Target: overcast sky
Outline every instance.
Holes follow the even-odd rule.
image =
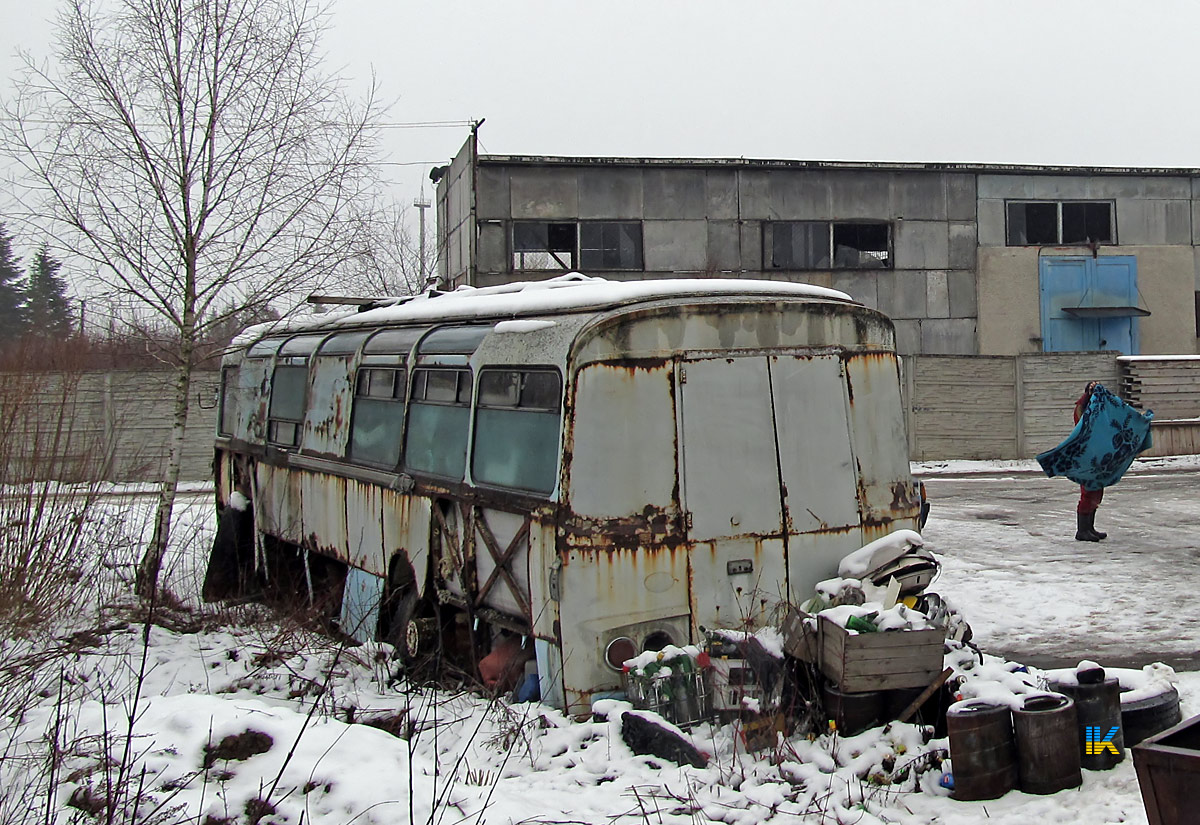
[[[375,71],[394,124],[487,119],[480,132],[483,152],[505,154],[753,157],[762,158],[1200,167],[1200,115],[1195,90],[1200,71],[1200,3],[1038,0],[891,2],[713,2],[709,0],[490,0],[419,2],[411,0],[332,0],[329,61],[360,89]],[[386,134],[390,176],[400,199],[411,203],[433,164],[446,162],[468,137],[465,125],[446,128],[392,128]],[[45,53],[53,0],[0,0],[0,52],[7,82],[17,45]]]

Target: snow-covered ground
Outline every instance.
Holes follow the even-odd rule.
[[[1064,479],[1049,479],[1038,473],[1019,473],[1010,465],[999,472],[971,474],[971,463],[957,462],[948,467],[957,477],[926,473],[924,477],[933,502],[932,514],[923,534],[928,546],[941,555],[944,570],[935,587],[963,606],[979,640],[987,649],[1040,665],[1072,664],[1085,657],[1111,664],[1142,664],[1161,658],[1183,669],[1200,669],[1200,626],[1190,620],[1196,609],[1195,581],[1200,559],[1195,527],[1200,521],[1197,457],[1139,461],[1120,483],[1107,490],[1095,523],[1110,536],[1100,543],[1074,541],[1077,487]]]
[[[108,608],[98,626],[95,613],[82,603],[57,647],[44,656],[45,642],[10,640],[0,643],[0,694],[11,723],[0,736],[0,820],[43,823],[39,810],[53,810],[62,823],[105,798],[105,787],[121,787],[127,801],[141,788],[140,821],[218,824],[250,821],[300,823],[643,823],[693,825],[697,822],[947,825],[1146,822],[1131,760],[1107,772],[1085,772],[1083,787],[1041,798],[1012,791],[1000,800],[968,803],[951,800],[937,784],[944,740],[925,742],[916,726],[898,725],[852,737],[795,738],[776,748],[748,756],[730,727],[699,726],[690,736],[709,761],[704,768],[679,767],[665,760],[632,754],[609,721],[574,721],[538,704],[511,705],[460,692],[430,690],[393,682],[386,646],[347,647],[264,617],[255,608],[227,609],[205,621],[173,611],[144,638],[134,612]],[[1037,636],[1101,635],[1114,620],[1144,630],[1147,619],[1086,608],[1093,595],[1078,581],[1095,577],[1105,553],[1116,555],[1117,547],[1063,542],[1061,524],[1032,521],[1016,511],[998,518],[976,518],[972,513],[998,509],[991,491],[976,504],[941,502],[925,534],[931,545],[955,548],[936,587],[967,614],[986,648],[1015,633],[1036,647]],[[172,590],[193,606],[212,528],[211,497],[200,493],[183,497],[165,575]],[[127,580],[151,498],[133,498],[107,504],[110,519],[126,527],[129,555],[109,571]],[[1200,714],[1200,672],[1178,674],[1184,716]],[[49,800],[41,789],[48,737],[62,756],[57,791]],[[1153,590],[1184,587],[1176,576],[1131,595],[1142,616],[1152,616]],[[925,467],[928,478],[946,469]]]

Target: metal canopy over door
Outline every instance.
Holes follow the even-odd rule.
[[[679,380],[682,400],[680,411],[682,493],[689,516],[689,537],[692,541],[690,609],[696,625],[735,627],[747,622],[758,626],[770,618],[766,613],[787,595],[776,591],[787,579],[775,425],[771,404],[771,381],[766,356],[685,361],[680,366]]]
[[[1146,314],[1138,310],[1137,261],[1135,256],[1042,256],[1039,261],[1040,298],[1043,349],[1047,352],[1116,350],[1126,354],[1137,354],[1139,350],[1137,314]],[[1092,310],[1074,314],[1071,310]]]

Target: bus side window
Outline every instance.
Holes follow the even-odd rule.
[[[460,481],[465,473],[468,431],[470,419],[471,383],[469,369],[414,369],[408,428],[405,439],[404,458],[405,468]]]
[[[545,370],[487,370],[481,372],[472,467],[472,476],[476,482],[540,493],[551,493],[557,481],[561,399],[561,379],[557,372]]]
[[[225,436],[231,436],[236,418],[238,368],[231,366],[226,366],[221,369],[220,402],[218,417],[218,435]]]
[[[403,369],[362,368],[358,372],[352,414],[350,441],[350,459],[391,469],[400,462],[401,435],[405,408],[406,374]]]
[[[297,446],[304,418],[308,371],[306,366],[277,366],[272,376],[268,418],[268,441],[273,444],[288,447]]]

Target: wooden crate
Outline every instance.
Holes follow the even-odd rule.
[[[819,616],[819,666],[823,674],[839,687],[841,691],[850,693],[927,686],[942,672],[945,629],[883,631],[876,633],[852,633],[823,616]]]

